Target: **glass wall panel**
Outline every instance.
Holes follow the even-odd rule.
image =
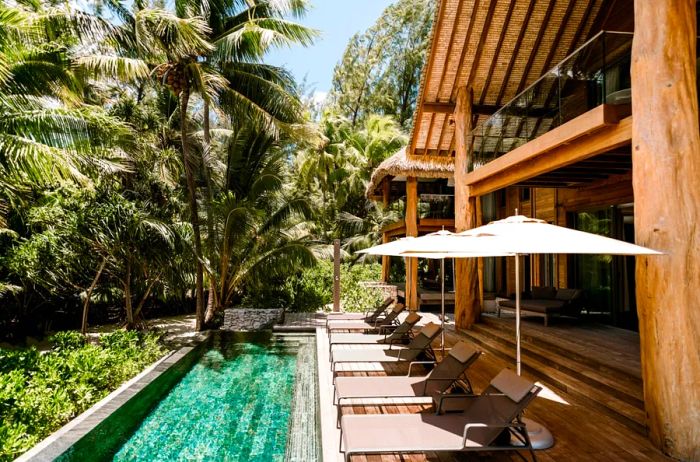
[[[548,72],[473,130],[471,163],[468,168],[472,171],[561,125],[604,103],[616,105],[627,105],[631,104],[630,73],[632,34],[616,32],[601,32]]]

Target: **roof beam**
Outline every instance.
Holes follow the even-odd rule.
[[[422,103],[422,113],[447,114],[451,114],[454,112],[455,104],[450,102],[426,102]],[[473,114],[487,115],[491,115],[498,111],[502,107],[495,105],[481,105],[475,104],[473,107]]]

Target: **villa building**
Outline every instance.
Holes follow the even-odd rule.
[[[695,305],[700,281],[700,138],[697,93],[697,2],[688,0],[441,0],[437,9],[408,147],[377,168],[367,195],[386,204],[405,197],[405,220],[384,229],[384,242],[401,235],[414,236],[441,229],[461,231],[516,213],[658,249],[667,255],[660,257],[632,257],[536,255],[525,257],[520,287],[546,286],[584,289],[588,314],[601,322],[640,332],[646,424],[651,440],[671,456],[688,459],[698,450],[700,432],[700,312]],[[484,298],[515,292],[515,274],[512,259],[458,259],[454,266],[454,299],[456,327],[466,329],[479,320]],[[415,310],[420,302],[418,265],[415,258],[406,265],[406,302]],[[383,278],[389,279],[389,259],[385,256]]]

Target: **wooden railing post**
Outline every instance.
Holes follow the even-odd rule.
[[[458,89],[454,115],[455,127],[455,228],[458,233],[476,226],[476,203],[475,198],[470,196],[469,187],[464,179],[468,171],[470,137],[472,129],[472,103],[473,95],[471,89],[462,87]],[[475,258],[456,259],[455,266],[455,323],[457,328],[468,328],[477,321],[480,315],[478,264]]]
[[[633,125],[632,139],[635,234],[636,243],[663,251],[666,255],[655,257],[638,257],[636,268],[636,287],[645,406],[650,437],[653,443],[669,455],[680,460],[700,460],[700,310],[697,305],[700,282],[700,142],[696,80],[696,0],[635,0],[635,32],[632,55],[632,91]]]

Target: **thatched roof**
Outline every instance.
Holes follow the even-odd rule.
[[[454,174],[454,158],[425,156],[407,156],[405,147],[396,153],[382,162],[374,171],[372,175],[365,194],[370,198],[382,195],[377,191],[383,180],[388,176],[394,177],[401,176],[423,178],[452,178]]]
[[[408,150],[410,155],[454,156],[454,124],[450,122],[459,86],[471,86],[474,92],[473,111],[475,123],[480,123],[574,50],[602,27],[607,9],[603,8],[604,0],[440,0],[432,30],[430,48],[422,74],[418,98]]]

